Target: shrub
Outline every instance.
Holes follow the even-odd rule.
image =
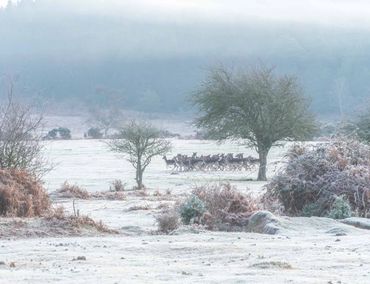
[[[50,201],[47,193],[39,182],[32,176],[25,171],[17,170],[8,170],[2,169],[0,172],[0,215],[10,217],[27,217],[40,216],[47,212],[50,208]]]
[[[125,189],[125,184],[121,181],[123,180],[117,179],[111,182],[110,191],[118,192],[126,190]]]
[[[310,204],[306,204],[302,209],[302,216],[307,217],[318,216],[322,216],[323,212],[322,211],[322,205],[318,203],[308,203]]]
[[[259,202],[250,195],[241,193],[238,190],[227,183],[225,184],[219,184],[211,186],[204,186],[196,188],[192,193],[196,196],[204,203],[208,213],[202,219],[202,223],[210,229],[230,230],[232,226],[241,226],[246,225],[249,215],[259,209]]]
[[[322,216],[327,216],[332,208],[335,201],[341,196],[345,198],[350,206],[351,210],[360,216],[366,216],[370,208],[370,147],[354,140],[343,139],[306,147],[298,146],[294,147],[288,152],[286,165],[282,172],[277,175],[267,187],[267,191],[265,199],[276,199],[283,205],[285,213],[292,215],[304,215],[310,214]]]
[[[338,219],[343,219],[351,217],[351,207],[349,203],[344,196],[340,196],[334,201],[328,215],[329,218]]]
[[[179,215],[177,211],[175,210],[169,210],[171,211],[166,211],[159,213],[161,214],[156,217],[156,219],[158,226],[158,231],[167,234],[173,231],[179,227]]]
[[[70,185],[66,180],[58,191],[57,189],[57,195],[60,197],[65,198],[69,198],[86,199],[90,198],[90,195],[87,190],[84,189],[75,184],[76,185]]]
[[[152,208],[148,205],[150,204],[145,204],[141,205],[135,205],[128,208],[128,211],[136,211],[145,210],[149,210]]]
[[[179,207],[180,214],[182,221],[184,224],[188,224],[192,222],[199,222],[199,220],[205,212],[206,210],[205,205],[201,199],[199,199],[196,195],[192,195]]]

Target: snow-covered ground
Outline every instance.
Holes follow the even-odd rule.
[[[119,201],[99,200],[78,200],[75,205],[81,213],[103,221],[111,227],[120,231],[121,235],[98,237],[24,238],[0,239],[0,283],[190,283],[370,283],[370,231],[356,228],[327,218],[297,218],[279,217],[281,233],[273,236],[261,234],[199,231],[184,227],[173,235],[159,235],[152,233],[156,230],[155,216],[160,210],[159,205],[170,204],[191,190],[193,185],[227,180],[243,191],[262,192],[264,183],[247,180],[256,177],[256,172],[193,172],[173,174],[171,170],[166,168],[164,161],[159,156],[147,170],[144,179],[148,189],[148,196],[128,195],[126,200]],[[109,151],[103,141],[76,140],[49,142],[48,147],[48,157],[56,163],[55,169],[45,177],[45,185],[51,193],[66,180],[80,185],[90,191],[108,190],[111,180],[122,179],[130,187],[134,185],[133,170],[124,159]],[[256,155],[253,151],[235,143],[219,144],[209,141],[173,140],[173,154],[180,153],[186,154],[237,153]],[[269,177],[273,175],[277,167],[275,163],[283,159],[287,145],[282,148],[274,148],[269,157]],[[68,211],[72,211],[72,200],[59,198],[56,203],[63,204]],[[167,189],[171,190],[171,196],[153,196],[155,190],[164,194]],[[135,206],[144,206],[145,210],[131,210]],[[87,260],[72,260],[83,255]]]
[[[121,179],[128,187],[132,187],[135,183],[134,179],[135,175],[134,170],[124,157],[114,153],[110,152],[104,140],[72,140],[68,141],[58,141],[48,142],[48,159],[55,163],[55,169],[45,177],[46,187],[51,191],[57,189],[63,182],[67,180],[72,183],[76,183],[91,191],[98,191],[107,190],[111,182],[116,179]],[[148,188],[155,189],[164,189],[179,190],[188,189],[196,184],[223,181],[229,181],[233,184],[237,185],[242,189],[246,187],[260,187],[262,183],[256,182],[247,182],[248,179],[255,179],[257,175],[256,170],[248,172],[243,171],[239,172],[192,172],[178,173],[168,169],[162,157],[156,157],[146,171],[144,175],[144,183]],[[257,157],[256,152],[236,142],[230,143],[219,144],[213,141],[191,140],[184,140],[172,139],[173,148],[172,153],[167,156],[175,155],[178,153],[191,155],[195,151],[199,155],[203,155],[218,153],[244,153],[244,157],[249,155]],[[268,174],[271,176],[275,168],[274,163],[280,160],[285,150],[284,147],[277,147],[272,149],[269,158],[270,165]],[[285,148],[290,146],[286,145]]]

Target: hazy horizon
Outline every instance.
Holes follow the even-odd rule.
[[[0,37],[2,41],[0,48],[0,74],[10,74],[18,76],[20,84],[27,86],[28,94],[38,94],[53,101],[95,101],[98,88],[105,88],[122,94],[127,108],[149,111],[175,112],[190,108],[186,99],[199,85],[209,67],[221,63],[230,66],[243,67],[258,61],[276,66],[277,72],[295,74],[301,82],[307,96],[312,98],[314,111],[331,115],[342,111],[350,115],[363,105],[369,94],[370,58],[366,51],[370,48],[370,3],[363,1],[302,1],[258,1],[186,0],[88,1],[23,0],[11,5],[5,5],[9,1],[0,0]]]

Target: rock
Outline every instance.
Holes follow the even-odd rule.
[[[337,236],[346,236],[348,232],[342,228],[333,228],[325,232],[328,234],[334,235]]]
[[[264,262],[252,264],[251,267],[259,268],[264,269],[278,268],[283,269],[292,269],[292,267],[289,263],[285,262],[275,261],[270,261],[268,262]]]
[[[265,211],[256,211],[249,219],[249,221],[247,227],[247,231],[256,233],[269,234],[273,235],[278,233],[279,229],[278,225],[279,221],[276,216],[274,216],[271,212]]]
[[[73,261],[86,261],[86,257],[84,256],[78,256],[78,257],[73,259]]]
[[[349,217],[351,218],[347,218],[339,221],[345,224],[353,226],[358,228],[370,230],[370,219],[365,218],[353,217]]]
[[[0,266],[6,265],[7,264],[3,261],[0,261]]]

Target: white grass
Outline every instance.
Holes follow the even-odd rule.
[[[151,231],[155,230],[155,215],[160,209],[155,209],[161,203],[172,203],[174,199],[181,198],[194,184],[228,180],[243,190],[249,188],[257,194],[265,183],[245,181],[246,178],[256,178],[256,172],[181,173],[175,176],[166,168],[163,159],[157,158],[145,174],[145,183],[149,188],[149,198],[130,195],[123,201],[91,200],[78,200],[76,206],[82,214],[87,214],[96,219],[101,219],[108,225],[121,231],[121,235],[110,237],[100,237],[60,238],[0,240],[0,261],[4,261],[6,265],[0,265],[0,283],[270,283],[369,283],[370,275],[370,231],[358,229],[326,218],[292,218],[280,217],[283,229],[281,234],[273,236],[248,233],[207,232],[191,233],[186,228],[178,234],[169,236],[152,235]],[[53,142],[49,144],[48,155],[57,162],[57,167],[46,178],[46,185],[49,191],[55,190],[66,180],[80,185],[91,191],[107,190],[111,181],[119,178],[128,183],[128,187],[134,185],[132,168],[125,160],[108,151],[103,142],[78,140]],[[203,154],[224,152],[242,153],[256,155],[253,151],[232,143],[218,145],[214,142],[174,140],[174,153]],[[274,162],[281,161],[285,148],[274,148],[269,157],[269,176],[274,174]],[[158,188],[163,194],[167,188],[172,190],[171,198],[163,201],[151,195]],[[129,211],[129,207],[148,204],[151,210],[141,210]],[[72,211],[72,200],[58,200],[68,211]],[[85,256],[87,261],[72,261],[79,256]],[[338,230],[347,234],[343,236],[334,235]],[[15,262],[15,267],[10,267],[11,262]]]
[[[124,157],[109,151],[104,141],[94,140],[73,140],[69,141],[57,141],[48,143],[48,158],[56,163],[56,168],[45,177],[46,187],[51,191],[56,190],[66,179],[71,183],[76,183],[91,191],[101,191],[109,188],[110,182],[116,179],[120,179],[130,187],[134,186],[134,170]],[[188,188],[195,184],[212,182],[227,181],[242,187],[248,186],[257,187],[262,183],[250,182],[244,182],[248,179],[256,179],[257,174],[256,170],[251,172],[224,172],[220,171],[216,172],[191,172],[172,174],[171,169],[167,169],[164,160],[160,157],[156,157],[147,169],[144,175],[144,183],[148,188],[155,189],[168,189],[175,190]],[[227,143],[221,144],[211,141],[189,140],[181,140],[173,139],[173,146],[172,155],[179,153],[186,154],[199,153],[197,155],[219,153],[244,153],[245,156],[249,155],[257,156],[255,151],[237,143]],[[272,176],[274,167],[272,163],[281,159],[284,148],[280,147],[272,150],[269,156],[269,161],[271,166],[268,174]]]

